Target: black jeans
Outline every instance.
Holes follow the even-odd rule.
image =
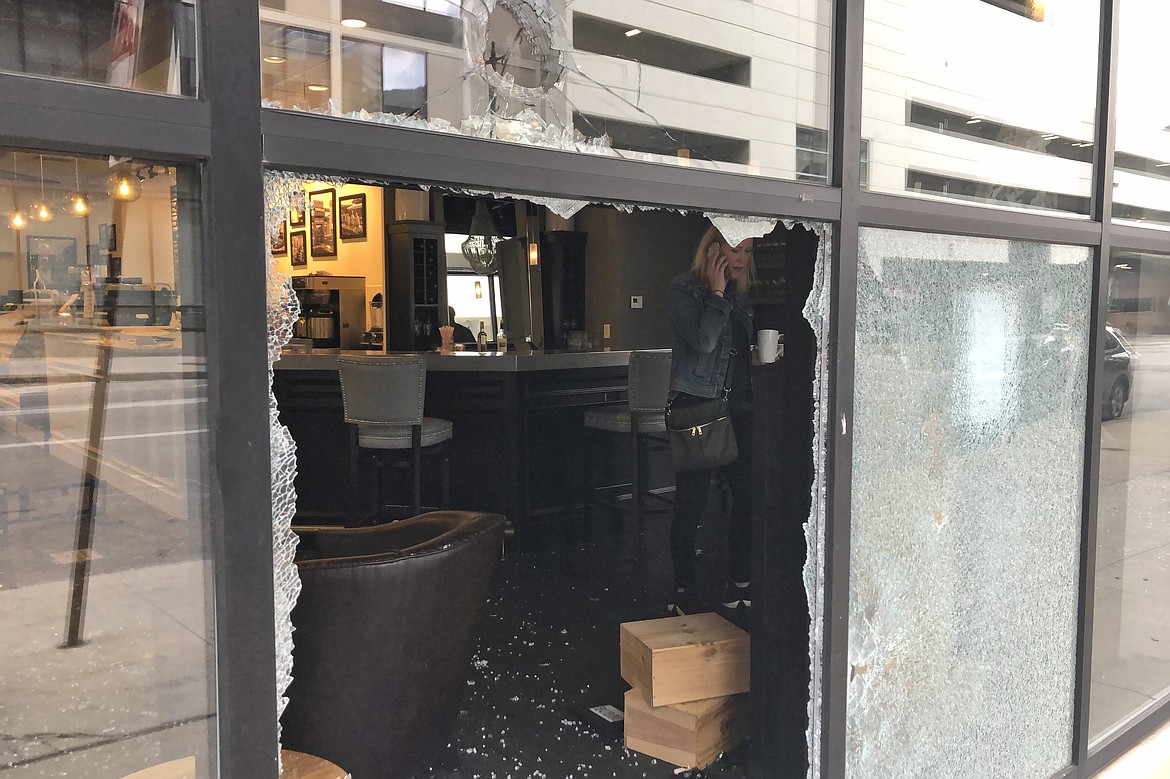
[[[733,412],[731,418],[736,437],[738,453],[737,459],[719,470],[731,490],[733,505],[728,528],[728,580],[734,582],[751,581],[752,473],[752,417],[750,412]],[[671,530],[671,540],[675,589],[693,589],[695,585],[695,546],[698,527],[706,510],[712,469],[676,473],[675,505]]]

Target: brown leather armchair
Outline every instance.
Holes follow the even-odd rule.
[[[499,515],[441,510],[381,526],[358,528],[295,528],[301,538],[297,562],[303,588],[291,618],[294,626],[293,680],[288,692],[289,704],[282,718],[282,746],[332,760],[361,779],[410,776],[444,758],[459,710],[480,621],[500,552],[505,520]]]

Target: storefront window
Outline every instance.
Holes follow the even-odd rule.
[[[0,775],[9,769],[22,776],[123,776],[167,762],[176,776],[214,777],[216,719],[211,556],[207,540],[209,461],[205,344],[198,246],[200,223],[196,171],[143,161],[2,150],[0,158],[0,385],[0,612],[3,616],[0,724]]]
[[[1091,190],[1100,11],[1096,3],[1046,3],[1021,0],[959,0],[945,4],[923,0],[874,0],[866,4],[862,135],[869,139],[870,185],[875,191],[982,202],[1014,207],[1088,214]]]
[[[817,171],[828,165],[832,1],[763,3],[726,2],[696,11],[689,3],[632,0],[616,8],[605,0],[476,0],[404,0],[323,4],[291,0],[263,0],[260,4],[265,105],[273,107],[645,161],[820,182]],[[269,61],[285,35],[312,42],[313,58],[304,67]],[[289,70],[294,88],[279,88],[273,68]],[[817,134],[816,161],[811,160],[801,132]],[[303,70],[319,66],[321,73],[305,80]],[[292,62],[294,55],[277,50],[274,55]]]
[[[1119,47],[1117,56],[1116,141],[1113,214],[1115,218],[1145,222],[1170,223],[1170,117],[1163,101],[1151,97],[1163,91],[1164,43],[1161,34],[1170,22],[1170,7],[1155,0],[1127,0],[1119,15]]]
[[[1170,440],[1161,428],[1168,416],[1167,391],[1162,378],[1170,373],[1170,256],[1116,250],[1111,257],[1107,305],[1107,331],[1104,346],[1104,372],[1094,620],[1092,682],[1090,698],[1090,737],[1099,738],[1165,696],[1170,685],[1170,615],[1170,568],[1165,545],[1168,526],[1164,500],[1170,489],[1164,464],[1170,459]]]
[[[1042,779],[1070,763],[1072,750],[1091,260],[1088,248],[863,228],[859,252],[851,540],[848,722],[848,776],[964,777],[979,775]]]
[[[111,0],[102,4],[80,0],[11,0],[0,4],[0,71],[74,80],[147,91],[194,96],[197,88],[195,0],[178,0],[167,3],[147,3],[142,0]]]

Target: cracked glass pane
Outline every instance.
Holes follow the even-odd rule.
[[[971,776],[1047,777],[1069,763],[1071,752],[1091,262],[1088,248],[863,228],[859,251],[851,554],[847,757],[849,776],[957,778]]]
[[[262,99],[267,107],[655,163],[738,172],[827,184],[832,0],[755,0],[697,4],[683,0],[406,0],[325,3],[314,0],[260,0]]]

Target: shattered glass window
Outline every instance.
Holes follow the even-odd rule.
[[[847,762],[849,777],[1048,777],[1071,761],[1091,259],[1088,248],[863,228],[859,248],[851,547]]]
[[[810,165],[797,146],[796,125],[829,137],[832,0],[769,0],[696,4],[685,0],[402,0],[376,2],[261,1],[263,100],[267,107],[655,163],[797,179]],[[384,49],[404,61],[379,71],[378,52]],[[820,164],[829,165],[827,139]],[[398,80],[377,83],[393,72]]]

